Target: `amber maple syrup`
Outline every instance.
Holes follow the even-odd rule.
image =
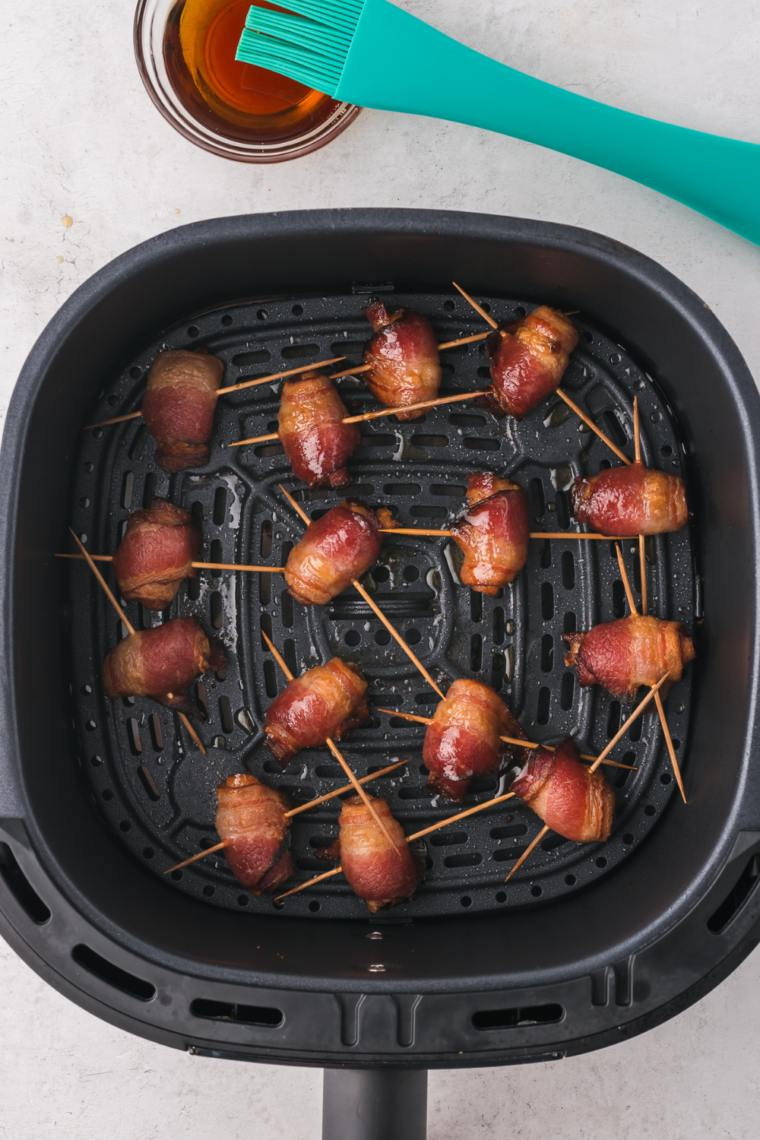
[[[332,115],[337,105],[334,99],[290,79],[256,66],[236,61],[235,53],[251,4],[277,11],[287,10],[266,0],[177,0],[167,21],[164,45],[165,62],[176,94],[197,119],[216,132],[244,141],[276,142],[303,135],[316,129]]]

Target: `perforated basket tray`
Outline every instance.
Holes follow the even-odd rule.
[[[93,803],[125,846],[156,874],[218,841],[213,826],[216,784],[244,769],[302,802],[346,782],[327,749],[303,751],[282,772],[261,744],[265,708],[286,683],[259,636],[262,628],[271,635],[295,674],[336,655],[358,663],[370,681],[371,723],[353,732],[342,750],[359,776],[406,757],[408,766],[372,785],[410,834],[458,810],[429,792],[420,753],[425,729],[378,711],[380,707],[431,715],[438,699],[353,588],[323,608],[303,608],[289,597],[282,576],[205,571],[182,588],[168,615],[194,614],[226,644],[227,671],[198,683],[196,698],[208,711],[206,759],[190,743],[176,716],[145,698],[110,702],[103,694],[99,665],[123,632],[85,565],[75,562],[70,569],[73,718]],[[625,615],[625,598],[612,543],[532,540],[527,566],[512,585],[492,599],[465,588],[457,581],[458,549],[445,538],[388,536],[378,563],[364,583],[444,690],[455,677],[476,677],[501,693],[532,739],[556,742],[569,733],[596,755],[630,710],[597,688],[582,691],[563,663],[561,634]],[[226,443],[276,430],[278,384],[234,392],[219,401],[209,465],[170,478],[154,464],[154,444],[141,419],[86,433],[77,465],[71,520],[93,553],[113,553],[130,512],[160,494],[190,509],[204,532],[202,560],[282,565],[304,528],[277,488],[281,481],[316,519],[346,492],[306,491],[294,478],[279,443],[230,449]],[[402,526],[445,528],[462,508],[469,472],[488,469],[513,477],[528,491],[534,531],[573,531],[568,492],[573,477],[619,461],[560,400],[552,397],[521,422],[495,419],[474,403],[443,407],[404,425],[389,417],[363,424],[363,444],[348,464],[355,478],[347,493],[390,508]],[[398,918],[525,907],[577,891],[605,874],[645,841],[675,788],[658,718],[647,715],[635,724],[613,755],[638,770],[605,769],[618,801],[613,834],[607,844],[578,845],[551,833],[507,886],[503,879],[542,823],[518,801],[494,808],[429,837],[426,873],[415,899],[392,912]],[[231,306],[195,315],[143,347],[102,393],[92,419],[139,409],[150,363],[161,348],[206,348],[226,362],[225,384],[341,354],[358,363],[369,327],[360,309],[370,293],[381,292],[389,307],[410,306],[429,316],[440,341],[483,331],[483,322],[458,295],[395,293],[391,285],[374,285],[348,295],[288,297]],[[631,404],[637,394],[642,411],[644,462],[681,474],[684,455],[672,411],[632,354],[587,323],[582,313],[574,319],[582,335],[562,385],[613,439],[632,454]],[[682,621],[694,632],[697,605],[689,530],[648,540],[650,613]],[[176,888],[217,906],[273,913],[272,897],[254,898],[236,882],[223,858],[213,856],[169,877]],[[339,799],[295,818],[292,829],[293,856],[301,881],[325,869],[315,850],[337,834]],[[289,916],[362,917],[366,908],[339,876],[279,904]],[[443,395],[486,387],[489,376],[483,342],[443,353]],[[686,767],[690,680],[689,671],[666,703],[677,754]],[[358,378],[340,381],[342,396],[353,413],[377,407]],[[523,315],[533,306],[523,299],[479,298],[499,321]],[[465,806],[485,801],[504,786],[497,778],[473,781]],[[132,603],[125,612],[139,629],[164,620]],[[628,543],[625,556],[636,591],[640,586],[636,546]]]

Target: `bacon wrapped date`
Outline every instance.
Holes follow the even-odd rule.
[[[363,362],[371,367],[362,377],[376,399],[386,406],[400,409],[407,405],[435,398],[438,393],[442,374],[437,343],[430,323],[426,317],[410,309],[401,309],[391,315],[382,301],[375,300],[363,310],[375,331],[365,347]],[[397,411],[398,420],[411,420],[419,417],[424,411],[409,412]]]
[[[367,682],[357,666],[336,657],[323,666],[313,668],[289,683],[268,708],[265,720],[265,745],[283,767],[300,749],[323,746],[327,739],[340,740],[353,728],[366,722],[369,717],[366,698]]]
[[[212,434],[214,413],[224,368],[223,361],[210,354],[180,350],[167,350],[158,354],[150,370],[141,412],[150,433],[157,441],[156,462],[164,471],[171,473],[207,464],[209,455],[208,444]]]
[[[627,536],[652,535],[679,530],[687,523],[688,515],[684,481],[679,476],[648,468],[638,462],[630,465],[605,469],[595,476],[575,478],[572,492],[573,511],[577,522],[588,523],[595,532],[607,535]]]
[[[580,761],[578,747],[571,738],[566,738],[554,753],[541,749],[532,752],[524,767],[511,786],[511,790],[529,806],[549,828],[567,839],[581,843],[605,841],[609,838],[615,805],[615,796],[600,768],[593,772]]]
[[[310,487],[325,486],[342,487],[351,482],[352,477],[344,465],[361,442],[361,431],[358,424],[345,424],[341,421],[349,415],[334,383],[324,372],[310,370],[303,373],[300,379],[284,381],[278,419],[279,427],[278,434],[295,475]]]
[[[419,848],[407,845],[402,827],[394,818],[386,801],[381,798],[372,798],[371,802],[395,843],[390,843],[359,796],[352,796],[343,803],[340,818],[340,836],[330,847],[319,852],[319,857],[326,860],[340,859],[343,873],[356,894],[366,901],[370,913],[374,914],[383,907],[392,906],[412,898],[422,876],[423,866]]]
[[[176,711],[203,718],[202,712],[187,697],[186,690],[195,678],[212,670],[217,671],[224,667],[224,653],[219,641],[210,642],[196,617],[184,617],[170,620],[160,626],[133,634],[121,640],[105,659],[102,670],[105,689],[108,697],[146,696]]]
[[[348,498],[317,521],[310,523],[302,539],[289,554],[285,569],[285,579],[292,596],[303,605],[325,604],[345,589],[354,579],[359,578],[377,561],[383,540],[380,528],[392,525],[393,521],[388,511],[382,507],[376,512],[360,500]]]
[[[444,700],[440,702],[426,731],[423,749],[423,762],[430,771],[428,786],[449,800],[462,803],[472,778],[493,775],[499,771],[505,752],[515,756],[515,749],[501,740],[501,735],[527,739],[523,730],[503,701],[491,688],[477,681],[458,679],[450,687]]]
[[[272,892],[293,875],[294,870],[290,849],[289,820],[284,816],[290,805],[287,797],[262,783],[252,775],[245,773],[231,776],[217,788],[218,806],[215,821],[216,830],[226,845],[224,852],[229,866],[241,885],[257,896],[265,892]]]
[[[673,684],[680,680],[684,668],[696,656],[693,642],[680,622],[661,620],[653,616],[633,615],[619,620],[597,625],[588,632],[561,634],[569,648],[565,658],[566,667],[576,667],[579,684],[584,687],[598,683],[619,700],[633,700],[640,686],[654,686],[667,671],[670,675],[660,691],[663,700]]]
[[[483,594],[495,596],[499,589],[513,580],[527,562],[529,535],[529,515],[526,494],[517,484],[492,474],[476,473],[469,477],[467,496],[470,506],[461,520],[451,527],[451,536],[464,553],[464,562],[459,575],[462,583]]]
[[[150,509],[136,511],[129,516],[125,534],[114,555],[113,567],[122,598],[131,601],[137,601],[150,610],[164,610],[176,596],[182,580],[196,576],[192,563],[197,558],[201,543],[201,535],[188,511],[161,498],[154,498]]]
[[[558,389],[569,361],[569,356],[578,343],[578,332],[569,320],[560,312],[547,306],[540,306],[527,316],[499,327],[486,340],[486,349],[491,365],[492,386],[480,399],[480,403],[499,418],[508,414],[519,421],[542,400]]]

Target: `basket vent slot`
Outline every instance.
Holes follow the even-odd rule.
[[[479,1030],[495,1030],[518,1027],[526,1027],[557,1023],[564,1017],[564,1009],[560,1004],[553,1003],[539,1006],[496,1010],[477,1011],[472,1018],[472,1025]]]
[[[72,957],[77,964],[105,983],[141,1001],[151,1001],[155,996],[157,991],[154,985],[129,973],[103,957],[85,944],[77,944],[72,951]]]
[[[725,899],[708,920],[707,925],[708,930],[714,934],[722,933],[744,905],[760,877],[760,854],[753,854],[746,864],[739,878]]]
[[[193,1016],[204,1019],[237,1023],[273,1028],[281,1025],[284,1019],[282,1011],[273,1007],[259,1007],[215,1001],[207,999],[196,999],[191,1003],[190,1010]]]
[[[35,923],[41,925],[49,921],[51,917],[51,912],[47,906],[37,894],[22,870],[8,844],[0,842],[0,875],[20,906]]]

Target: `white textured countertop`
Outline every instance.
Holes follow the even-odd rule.
[[[561,155],[458,125],[367,111],[330,147],[296,162],[266,168],[233,163],[205,154],[180,138],[155,111],[140,83],[132,56],[131,0],[43,0],[16,5],[7,0],[2,9],[3,45],[0,188],[2,283],[0,294],[0,409],[3,413],[24,358],[49,318],[78,285],[122,250],[178,224],[226,214],[313,207],[394,206],[475,210],[556,221],[595,229],[653,256],[700,294],[736,339],[756,377],[760,378],[759,249],[651,190]],[[319,1140],[321,1075],[318,1071],[259,1067],[198,1059],[142,1041],[96,1020],[52,991],[0,942],[0,1137],[131,1140],[276,1140]],[[623,1045],[554,1064],[430,1074],[430,1140],[510,1136],[534,1140],[558,1133],[573,1140],[756,1140],[760,1060],[760,958],[756,953],[717,990],[673,1021]],[[760,142],[760,25],[756,0],[694,2],[689,0],[404,0],[403,5],[466,43],[537,76],[608,103],[699,129]]]

